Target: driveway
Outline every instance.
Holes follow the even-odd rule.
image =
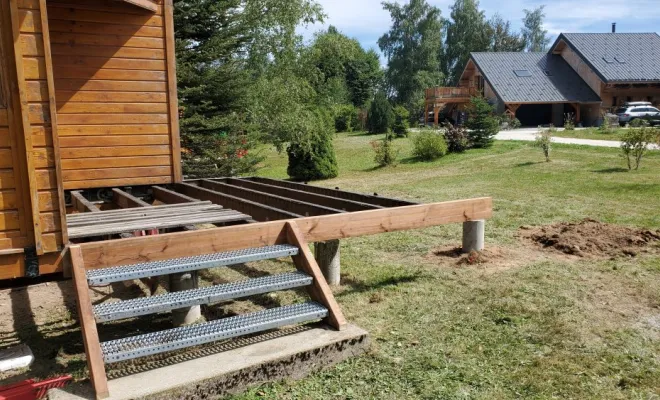
[[[569,144],[581,145],[598,147],[621,148],[621,142],[608,140],[599,140],[581,139],[573,138],[553,137],[552,140],[554,143]],[[508,131],[502,131],[495,136],[496,140],[534,141],[538,132],[538,128],[522,128]],[[655,145],[651,145],[650,148],[656,150],[660,148]],[[559,131],[564,130],[561,127]]]

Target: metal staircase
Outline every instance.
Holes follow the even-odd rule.
[[[268,246],[165,260],[151,261],[133,265],[117,266],[94,270],[85,270],[83,249],[79,246],[71,246],[72,267],[78,300],[79,314],[91,379],[98,398],[109,397],[105,365],[113,363],[185,348],[269,330],[284,326],[326,319],[329,325],[341,330],[346,323],[327,283],[295,223],[289,222],[286,229],[287,243]],[[301,287],[306,287],[312,301],[182,327],[109,341],[100,343],[97,324],[245,297]],[[89,294],[89,287],[117,282],[199,270],[288,256],[292,256],[297,271],[214,286],[96,305],[92,305]]]

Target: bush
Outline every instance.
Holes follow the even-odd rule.
[[[445,129],[444,136],[446,141],[449,153],[450,152],[462,153],[470,147],[470,143],[467,131],[465,127],[461,126],[455,126],[449,123],[444,124]]]
[[[351,132],[357,128],[358,130],[360,125],[359,120],[358,109],[352,105],[339,105],[335,106],[334,110],[334,114],[335,128],[336,132]]]
[[[396,106],[393,111],[395,118],[393,128],[394,133],[399,137],[407,137],[408,135],[410,113],[405,107],[401,106]]]
[[[385,139],[371,142],[372,147],[375,153],[374,160],[378,165],[382,167],[395,164],[399,153],[399,149],[394,146],[390,137],[388,135]]]
[[[564,116],[564,127],[566,131],[574,131],[575,129],[575,115],[572,113],[565,113]]]
[[[621,147],[624,159],[625,157],[629,170],[633,169],[638,170],[642,159],[648,150],[649,145],[657,141],[660,135],[658,130],[654,128],[644,127],[630,129],[622,136],[621,143],[622,141]]]
[[[508,113],[506,113],[501,115],[500,119],[500,123],[502,127],[505,127],[505,129],[517,129],[521,127],[521,123],[519,119],[518,119],[514,116]]]
[[[430,161],[441,157],[447,154],[448,146],[442,134],[429,130],[424,130],[416,135],[413,140],[413,155],[423,160]]]
[[[550,157],[552,142],[552,137],[556,130],[551,124],[550,128],[545,128],[539,127],[539,131],[536,136],[535,146],[541,148],[545,157],[546,162],[551,162]]]
[[[383,133],[387,133],[392,126],[395,118],[392,107],[385,94],[380,91],[375,97],[370,107],[367,119],[367,128],[370,133],[374,134]]]
[[[469,117],[467,122],[467,126],[470,130],[468,135],[473,147],[484,148],[492,146],[494,140],[494,136],[499,132],[500,126],[498,119],[494,116],[494,107],[488,103],[486,99],[482,97],[473,97],[470,102],[470,106],[468,110]]]
[[[647,127],[650,125],[649,121],[648,121],[644,119],[634,119],[630,121],[629,126],[634,128]]]
[[[216,134],[195,134],[187,133],[182,135],[182,166],[184,175],[188,178],[206,178],[222,176],[234,176],[252,173],[257,169],[257,165],[265,158],[253,149],[257,144],[256,140],[246,135],[236,135],[224,133]]]
[[[338,174],[338,167],[333,145],[333,122],[330,114],[320,109],[315,109],[301,114],[297,120],[299,124],[296,129],[298,134],[291,142],[287,149],[289,162],[287,173],[292,179],[304,181],[335,178]]]

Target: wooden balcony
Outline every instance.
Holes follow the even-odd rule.
[[[437,87],[435,88],[426,89],[426,104],[451,103],[462,103],[469,102],[471,97],[482,95],[477,87]]]

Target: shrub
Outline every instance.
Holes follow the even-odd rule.
[[[399,153],[399,149],[394,146],[390,137],[388,135],[385,139],[371,142],[372,147],[375,153],[374,160],[378,165],[382,167],[395,164]]]
[[[574,113],[565,113],[564,116],[564,127],[566,131],[574,131],[575,129],[575,117]]]
[[[648,150],[650,144],[651,144],[658,140],[659,131],[655,128],[643,127],[628,130],[622,137],[621,142],[622,142],[621,147],[623,156],[626,160],[629,170],[633,169],[638,170],[642,159]]]
[[[313,109],[296,119],[300,122],[296,128],[297,134],[287,148],[289,162],[287,173],[292,179],[303,181],[335,178],[338,174],[338,167],[333,145],[333,122],[330,114],[320,109]]]
[[[512,129],[517,129],[521,127],[522,125],[519,119],[514,117],[511,121],[511,123],[510,125]]]
[[[449,123],[444,124],[445,129],[444,136],[446,141],[449,153],[450,152],[462,153],[470,147],[470,143],[467,131],[465,127],[461,126],[455,126]]]
[[[335,128],[336,132],[351,132],[357,128],[359,129],[359,120],[358,109],[352,105],[339,105],[335,106],[334,110],[334,114]]]
[[[257,144],[256,139],[246,135],[239,135],[223,133],[217,134],[187,134],[182,135],[182,166],[184,175],[189,178],[205,178],[223,176],[234,176],[252,173],[257,169],[257,165],[265,158],[253,149]]]
[[[536,136],[535,146],[541,148],[545,157],[546,162],[551,162],[550,157],[552,142],[552,137],[556,130],[552,125],[548,128],[539,127],[539,130]]]
[[[514,116],[508,113],[506,113],[501,115],[500,120],[501,126],[506,129],[517,129],[521,127],[521,122]]]
[[[647,127],[650,125],[649,121],[648,121],[644,119],[634,119],[630,121],[629,126],[634,128]]]
[[[441,157],[447,154],[448,146],[442,134],[429,130],[423,130],[413,138],[413,155],[423,160],[430,161]]]
[[[486,99],[482,97],[473,97],[470,102],[468,113],[469,117],[467,122],[467,126],[470,130],[468,135],[473,147],[482,148],[489,147],[493,144],[494,136],[498,133],[500,128],[498,119],[494,116],[494,107],[488,103]]]
[[[367,119],[367,128],[369,132],[373,134],[382,133],[387,133],[392,126],[394,121],[394,113],[392,107],[385,94],[380,91],[375,97],[370,107]]]
[[[393,111],[395,117],[394,121],[393,128],[394,133],[399,137],[407,137],[408,135],[409,123],[410,113],[405,107],[401,106],[396,106]]]

